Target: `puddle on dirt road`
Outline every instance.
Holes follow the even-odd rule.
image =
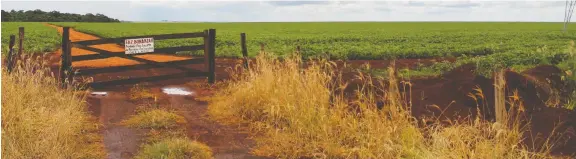
[[[162,88],[163,93],[170,95],[192,95],[196,94],[194,92],[189,90],[185,88],[179,87],[166,87]]]
[[[109,94],[106,92],[92,92],[91,95],[94,96],[106,96]]]

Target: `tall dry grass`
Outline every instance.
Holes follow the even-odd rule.
[[[448,127],[439,125],[423,128],[410,115],[410,105],[406,104],[395,80],[388,81],[387,88],[378,88],[373,85],[370,77],[360,74],[357,78],[365,82],[359,89],[352,101],[337,92],[331,100],[333,90],[342,89],[346,85],[331,65],[323,62],[313,63],[304,69],[300,67],[301,62],[298,56],[279,61],[265,53],[258,55],[255,65],[248,71],[238,75],[210,100],[209,113],[213,119],[229,124],[250,123],[257,144],[252,152],[258,155],[286,158],[314,157],[323,158],[489,158],[551,158],[545,150],[534,152],[526,151],[521,143],[522,137],[521,133],[522,129],[516,120],[510,127],[486,122],[478,119],[469,122],[459,123]],[[384,106],[380,111],[376,106],[376,100],[384,100]],[[395,79],[394,68],[389,68],[389,78]],[[387,90],[382,94],[377,94],[378,90]],[[356,109],[350,109],[352,105]]]
[[[565,65],[562,67],[566,68],[566,76],[564,77],[569,83],[570,81],[570,86],[573,86],[573,88],[576,88],[576,44],[574,41],[570,41],[570,44],[567,49],[568,55],[568,56],[563,65]],[[566,105],[565,108],[573,110],[575,110],[576,106],[576,90],[572,90],[572,92]]]
[[[96,131],[98,127],[86,111],[86,106],[83,102],[83,92],[59,89],[57,81],[53,77],[47,76],[48,68],[42,66],[42,61],[37,59],[30,59],[21,62],[21,67],[17,68],[10,74],[3,67],[1,84],[2,92],[2,114],[1,118],[2,122],[2,158],[9,158],[13,159],[24,158],[45,158],[49,159],[72,158],[103,158],[105,154],[103,146],[100,142],[101,138]]]

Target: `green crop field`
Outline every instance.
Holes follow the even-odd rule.
[[[576,39],[576,30],[571,30],[567,33],[561,33],[562,23],[500,23],[454,22],[324,22],[302,23],[268,23],[53,23],[57,25],[75,27],[77,30],[98,35],[104,37],[115,37],[173,33],[195,32],[214,27],[217,31],[217,56],[240,56],[240,33],[245,32],[250,56],[255,55],[260,49],[260,43],[266,43],[266,50],[280,55],[293,52],[296,45],[300,45],[303,56],[319,55],[327,53],[333,58],[342,59],[379,59],[404,58],[452,57],[495,54],[510,52],[533,52],[538,48],[546,46],[550,51],[561,52],[566,46],[570,39]],[[199,39],[181,39],[179,40],[168,40],[156,42],[158,47],[174,46],[183,45],[187,43],[200,43]]]
[[[565,33],[561,32],[562,23],[510,23],[450,22],[317,22],[295,23],[274,23],[267,23],[52,23],[61,26],[70,26],[80,31],[104,37],[116,37],[159,34],[195,32],[214,27],[217,31],[217,55],[221,57],[237,57],[241,55],[239,34],[243,32],[247,34],[248,47],[250,56],[256,55],[260,49],[260,43],[266,44],[266,51],[281,55],[292,53],[297,45],[301,46],[301,52],[305,57],[328,54],[335,59],[380,59],[405,58],[458,57],[458,64],[440,62],[432,67],[421,68],[428,72],[440,72],[463,63],[474,62],[481,68],[491,69],[499,65],[504,67],[527,68],[540,64],[554,64],[562,66],[567,55],[566,50],[570,40],[576,39],[576,29],[572,29]],[[57,49],[60,42],[60,38],[56,30],[39,23],[2,23],[2,38],[3,54],[7,48],[9,34],[17,34],[17,27],[22,26],[26,27],[26,37],[25,48],[26,52],[45,52]],[[200,38],[156,41],[156,47],[180,46],[193,43],[198,44],[202,42]],[[191,54],[201,54],[201,52],[195,52]]]
[[[5,55],[7,54],[9,47],[9,43],[10,35],[15,35],[16,37],[15,49],[19,48],[18,47],[18,27],[25,27],[25,34],[23,46],[25,53],[42,53],[57,50],[61,42],[61,38],[59,34],[56,29],[46,26],[41,23],[33,22],[1,22],[1,33],[2,54]]]

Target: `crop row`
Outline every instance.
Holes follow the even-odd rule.
[[[561,52],[571,39],[576,39],[576,30],[571,30],[567,33],[561,33],[562,23],[479,23],[463,22],[423,23],[409,22],[403,23],[365,22],[359,23],[319,22],[317,23],[53,23],[58,25],[75,27],[77,30],[98,35],[104,37],[116,37],[173,33],[195,32],[214,27],[217,31],[217,55],[235,57],[240,56],[240,38],[239,34],[243,32],[247,34],[247,43],[250,57],[257,54],[260,49],[260,44],[265,44],[267,51],[281,55],[293,52],[298,44],[304,56],[311,56],[327,54],[336,59],[380,59],[403,58],[454,57],[466,55],[471,56],[510,52],[531,52],[541,47],[547,47],[551,51]],[[201,43],[201,39],[179,39],[154,42],[157,47],[179,46],[194,43]]]
[[[18,34],[18,27],[25,27],[25,35],[24,39],[23,48],[24,52],[29,53],[40,53],[49,52],[53,51],[57,49],[61,42],[61,38],[59,34],[56,29],[43,25],[45,24],[34,22],[3,22],[1,25],[1,33],[2,54],[4,55],[8,54],[10,35],[16,35],[16,44],[14,50],[18,48],[17,42],[19,37]]]

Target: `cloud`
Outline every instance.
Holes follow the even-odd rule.
[[[532,8],[530,9],[537,8],[555,8],[564,7],[565,5],[565,1],[534,1],[530,2],[516,1],[511,1],[513,2],[508,2],[509,7],[520,8]]]
[[[430,5],[428,6],[432,5],[436,5],[433,3],[426,2],[416,1],[409,1],[408,4],[408,6],[425,6]]]
[[[453,8],[471,8],[480,6],[480,4],[478,3],[472,3],[468,2],[464,3],[460,3],[456,2],[457,3],[453,3],[444,5],[444,7]]]
[[[293,6],[310,5],[316,5],[329,4],[332,2],[328,1],[270,1],[266,3],[268,3],[277,6]]]
[[[481,5],[481,4],[477,2],[463,1],[409,1],[407,5],[409,7],[430,7],[449,8],[468,8],[477,7]]]
[[[221,22],[244,21],[252,22],[257,21],[563,21],[565,1],[478,1],[474,0],[446,1],[322,1],[199,1],[177,0],[132,0],[130,1],[2,1],[1,8],[5,10],[20,9],[26,10],[41,9],[46,11],[55,10],[66,12],[85,14],[86,13],[101,13],[117,19],[133,21],[159,21],[163,20],[182,21],[210,21]]]

